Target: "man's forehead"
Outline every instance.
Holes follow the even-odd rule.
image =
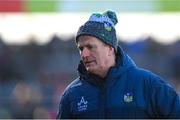
[[[83,46],[95,44],[93,41],[93,40],[80,39],[77,44],[77,46]]]
[[[78,39],[78,42],[76,43],[81,44],[88,44],[101,43],[101,41],[97,38],[93,36],[87,35],[82,35],[84,36],[80,36]]]

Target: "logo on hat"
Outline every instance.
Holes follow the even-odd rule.
[[[133,101],[133,97],[132,93],[129,92],[125,94],[124,97],[124,102],[129,103]]]
[[[111,31],[112,29],[111,24],[107,22],[104,21],[104,26],[107,31]]]

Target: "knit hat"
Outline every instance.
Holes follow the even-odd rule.
[[[88,35],[93,36],[97,38],[106,44],[110,45],[110,46],[114,47],[115,51],[117,51],[117,46],[118,44],[116,34],[115,25],[117,24],[118,20],[116,15],[115,12],[113,12],[109,10],[109,11],[104,12],[103,14],[97,13],[92,14],[87,22],[79,28],[79,29],[76,36],[76,44],[77,42],[79,37],[83,35]]]

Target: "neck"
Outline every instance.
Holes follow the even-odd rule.
[[[111,67],[115,66],[116,62],[115,64],[115,59],[114,59],[105,65],[107,65],[108,66],[103,69],[103,67],[101,71],[100,70],[98,75],[103,78],[105,78],[107,76],[108,72],[109,71]]]

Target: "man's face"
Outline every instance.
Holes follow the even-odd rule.
[[[99,73],[100,73],[107,69],[110,58],[109,60],[109,54],[111,54],[110,46],[109,46],[102,42],[98,39],[96,37],[84,35],[78,38],[78,42],[77,44],[80,54],[82,60],[84,64],[87,71],[91,73],[99,75]]]

